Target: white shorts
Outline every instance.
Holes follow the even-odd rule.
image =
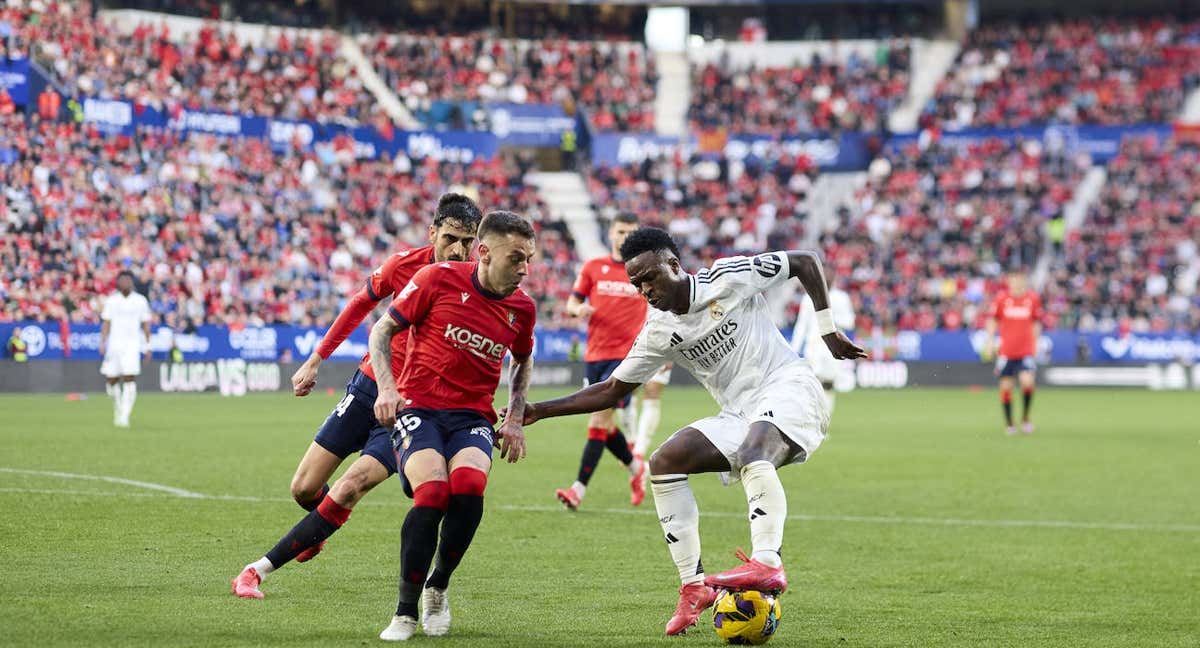
[[[115,378],[123,376],[135,376],[140,375],[142,354],[134,347],[133,349],[109,349],[103,360],[100,371],[106,378]]]
[[[823,342],[814,345],[810,342],[805,349],[805,358],[809,363],[818,379],[823,383],[832,383],[837,379],[841,361],[835,359]]]
[[[690,426],[698,430],[728,459],[736,474],[735,455],[744,442],[751,424],[758,421],[770,422],[802,449],[788,458],[787,463],[802,463],[820,446],[826,435],[830,419],[825,397],[820,382],[807,366],[782,376],[772,376],[750,408],[746,414],[724,410],[717,415],[694,422]],[[723,477],[727,484],[730,479]]]
[[[646,382],[651,383],[657,383],[665,386],[669,384],[673,365],[669,364],[665,364]]]

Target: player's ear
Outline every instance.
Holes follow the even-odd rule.
[[[436,241],[437,229],[435,225],[431,223],[428,230],[428,235],[430,243],[435,243]]]

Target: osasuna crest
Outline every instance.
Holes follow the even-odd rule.
[[[715,300],[711,300],[708,304],[708,308],[711,316],[716,320],[722,319],[726,313],[723,307]]]
[[[753,258],[752,264],[755,268],[756,272],[765,278],[771,278],[777,275],[782,268],[782,265],[776,257],[772,255],[760,255]]]

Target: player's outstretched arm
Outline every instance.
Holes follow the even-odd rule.
[[[533,360],[532,355],[520,360],[514,357],[510,369],[510,389],[508,405],[505,409],[503,422],[499,431],[500,443],[500,456],[512,463],[526,456],[526,448],[523,427],[528,405],[526,399],[532,376]]]
[[[525,409],[524,423],[528,425],[542,419],[576,414],[596,412],[615,407],[625,396],[633,392],[640,384],[626,383],[611,377],[605,381],[592,385],[569,395],[559,398],[527,405]]]
[[[369,357],[376,376],[378,391],[374,407],[374,412],[377,420],[382,426],[390,427],[395,424],[396,414],[402,401],[396,386],[391,366],[391,339],[405,327],[390,316],[384,316],[372,327],[369,338]]]
[[[851,341],[841,332],[837,330],[830,308],[826,282],[819,254],[811,251],[793,250],[787,252],[790,276],[799,280],[812,300],[814,306],[817,325],[822,338],[834,357],[838,359],[854,359],[867,357],[865,350]]]
[[[319,365],[331,355],[378,304],[376,298],[364,286],[354,294],[332,324],[314,350],[292,377],[292,382],[294,395],[300,397],[308,395],[316,385]]]

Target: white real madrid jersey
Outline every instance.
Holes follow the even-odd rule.
[[[723,410],[744,414],[752,406],[756,395],[776,372],[807,368],[807,364],[796,356],[769,316],[762,292],[789,280],[789,263],[785,252],[771,252],[752,257],[731,257],[716,261],[713,266],[689,277],[691,284],[691,303],[688,314],[680,315],[651,308],[644,326],[624,361],[611,374],[623,383],[645,383],[667,360],[685,368],[707,389]]]
[[[133,349],[141,350],[143,339],[142,325],[151,319],[151,310],[147,300],[143,295],[131,291],[127,297],[118,291],[114,291],[105,300],[101,316],[102,320],[109,322],[110,327],[108,345],[110,349],[117,350]]]

